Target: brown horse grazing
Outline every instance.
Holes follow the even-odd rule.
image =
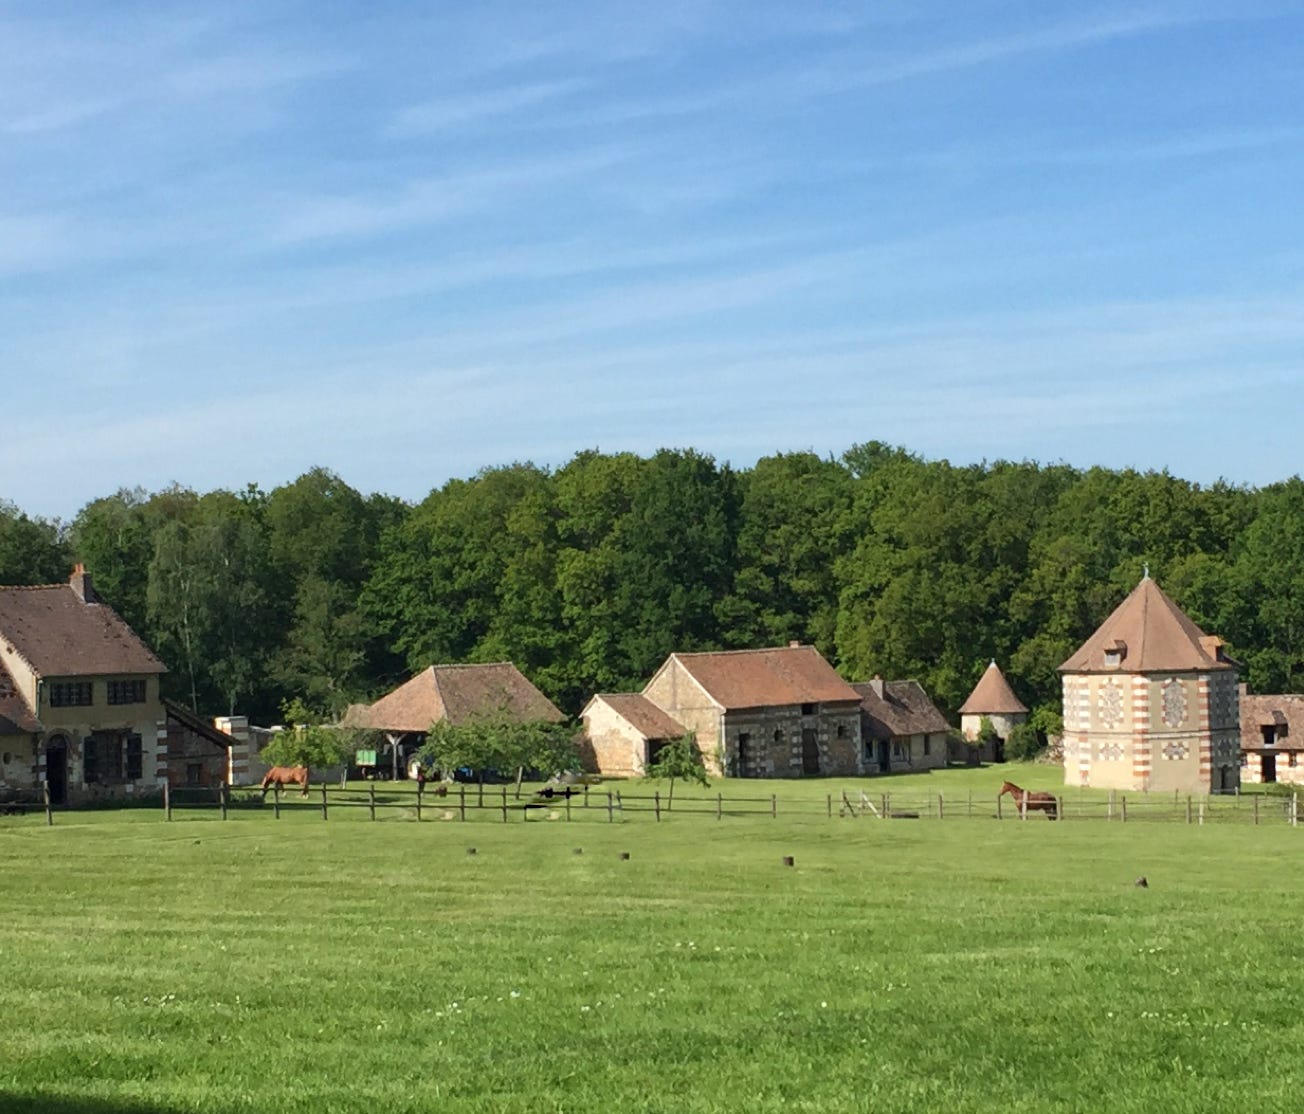
[[[1026,817],[1027,813],[1036,811],[1046,812],[1048,820],[1058,820],[1058,802],[1056,797],[1050,793],[1025,790],[1009,781],[1005,781],[998,796],[1010,793],[1021,816]]]
[[[285,786],[298,784],[302,787],[302,796],[307,796],[309,792],[309,771],[307,766],[279,767],[270,768],[262,782],[262,790],[264,798],[269,788],[274,785]]]

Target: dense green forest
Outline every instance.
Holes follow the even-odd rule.
[[[513,660],[566,711],[576,712],[593,692],[640,688],[668,652],[783,644],[794,638],[817,645],[848,679],[917,677],[948,713],[960,704],[992,657],[1031,707],[1058,708],[1057,666],[1134,586],[1145,566],[1204,629],[1223,635],[1257,691],[1295,691],[1304,686],[1304,483],[1296,477],[1262,489],[1190,483],[1167,474],[1003,462],[957,467],[872,441],[831,460],[803,452],[770,456],[743,471],[693,451],[662,450],[650,457],[585,451],[555,470],[517,463],[448,482],[414,507],[387,495],[363,495],[328,470],[317,469],[271,491],[122,491],[87,504],[69,525],[44,521],[0,502],[0,584],[49,583],[66,578],[72,560],[85,561],[99,591],[165,659],[169,693],[207,715],[239,711],[266,722],[292,696],[327,716],[433,662]]]

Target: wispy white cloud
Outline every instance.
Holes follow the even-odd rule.
[[[579,79],[571,79],[510,86],[469,94],[451,96],[408,106],[399,111],[387,131],[394,138],[408,138],[460,127],[492,118],[507,116],[570,96],[586,88],[589,82]]]

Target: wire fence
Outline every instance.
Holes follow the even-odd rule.
[[[824,820],[1039,821],[1299,826],[1298,793],[1260,793],[1206,796],[1158,793],[1030,793],[1023,797],[979,793],[871,792],[859,787],[830,791],[822,801],[813,796],[795,796],[627,792],[618,787],[558,786],[522,790],[506,785],[418,785],[415,790],[381,788],[370,782],[362,786],[317,784],[301,792],[225,786],[163,787],[158,801],[166,821],[179,812],[223,819],[256,810],[280,820],[282,814],[332,816],[378,820],[530,822],[537,819],[570,822],[644,823],[752,818]],[[52,825],[60,809],[52,805],[47,786],[0,799],[0,814],[44,812],[46,823]]]
[[[1105,795],[1030,793],[1022,798],[978,793],[872,792],[850,787],[826,794],[824,801],[814,797],[750,796],[628,792],[585,785],[518,791],[506,786],[428,784],[409,790],[378,790],[371,781],[365,787],[316,785],[304,792],[229,788],[163,788],[162,805],[167,820],[177,811],[204,811],[227,818],[232,811],[250,809],[269,810],[273,815],[315,813],[325,820],[341,811],[355,816],[365,809],[368,819],[525,822],[542,818],[550,821],[665,822],[681,819],[793,818],[838,820],[1035,821],[1273,825],[1298,826],[1299,806],[1297,793],[1212,796],[1112,792]]]

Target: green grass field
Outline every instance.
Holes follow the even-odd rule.
[[[808,809],[716,821],[709,815],[607,817],[601,808],[555,820],[477,814],[464,824],[390,805],[373,824],[364,809],[287,810],[279,823],[265,810],[179,812],[169,825],[157,810],[99,811],[0,819],[6,913],[0,920],[0,1112],[325,1111],[1296,1111],[1304,1100],[1293,1052],[1302,1037],[1293,942],[1304,908],[1296,872],[1304,831],[1283,826],[832,819],[822,813],[827,793],[855,783],[716,783],[708,790],[809,801]],[[871,793],[926,791],[990,801],[1007,768],[860,783]],[[1016,769],[1028,784],[1057,789],[1055,770]]]

